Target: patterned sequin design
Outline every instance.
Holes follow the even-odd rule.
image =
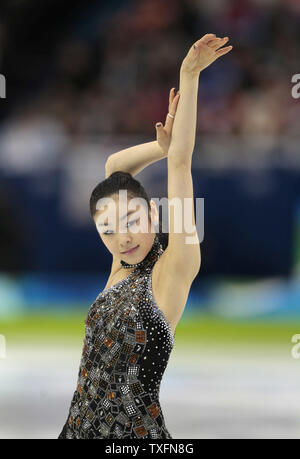
[[[164,314],[154,301],[152,287],[152,272],[154,264],[162,253],[163,249],[156,235],[151,249],[141,265],[134,269],[126,278],[99,294],[89,310],[85,322],[85,336],[76,389],[73,396],[67,420],[58,438],[63,439],[142,438],[172,438],[166,426],[159,398],[160,385],[174,344],[174,336]]]

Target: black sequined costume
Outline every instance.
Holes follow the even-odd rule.
[[[85,323],[85,336],[76,389],[73,396],[67,420],[58,438],[65,439],[137,438],[172,438],[166,426],[159,399],[160,384],[174,345],[174,337],[170,326],[161,310],[154,301],[152,287],[152,270],[163,249],[156,234],[152,248],[144,259],[136,265],[129,265],[125,262],[121,263],[125,267],[136,266],[127,278],[100,293],[90,308]]]

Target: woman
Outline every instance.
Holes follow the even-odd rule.
[[[220,39],[213,34],[206,34],[191,47],[181,66],[180,73],[180,91],[176,94],[171,90],[168,116],[164,127],[157,127],[157,141],[131,148],[111,155],[106,164],[106,179],[93,190],[90,201],[90,210],[101,239],[113,257],[111,272],[104,291],[98,296],[90,308],[85,322],[86,334],[77,383],[67,420],[58,438],[76,439],[119,438],[172,438],[166,426],[159,399],[160,384],[173,347],[176,326],[184,310],[191,285],[200,268],[200,246],[196,231],[192,233],[175,231],[177,222],[174,210],[169,209],[169,232],[166,240],[161,233],[152,232],[152,223],[158,224],[158,213],[154,201],[150,200],[141,184],[132,177],[148,165],[167,156],[168,160],[168,200],[178,199],[183,203],[184,198],[193,198],[191,165],[195,139],[198,80],[200,72],[220,56],[231,50],[232,46],[221,48],[229,38]],[[134,211],[128,204],[128,198],[140,198],[139,218],[130,217]],[[186,238],[192,236],[197,242],[193,244],[186,244]],[[192,208],[192,222],[195,228],[194,212]]]

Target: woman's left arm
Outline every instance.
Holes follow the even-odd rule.
[[[212,34],[206,34],[191,47],[181,66],[180,73],[180,99],[172,134],[172,139],[168,153],[168,190],[169,212],[169,240],[165,258],[165,272],[175,274],[175,270],[179,278],[184,275],[191,278],[199,271],[201,260],[200,245],[195,222],[193,198],[193,184],[191,170],[192,156],[195,142],[198,86],[198,81],[200,73],[218,58],[231,50],[233,46],[221,47],[228,41],[228,37],[219,38]],[[190,220],[186,223],[191,224],[193,231],[185,226],[187,216]],[[191,211],[188,207],[185,212],[187,202],[191,202]],[[179,226],[180,231],[176,230]]]
[[[173,128],[172,139],[168,155],[168,160],[172,159],[173,163],[179,165],[185,164],[191,167],[192,156],[195,144],[196,125],[197,113],[197,101],[199,76],[202,71],[218,58],[229,52],[232,48],[232,46],[221,48],[228,40],[228,36],[222,39],[215,36],[215,34],[206,34],[191,47],[180,68],[180,93],[181,95]]]
[[[157,135],[157,140],[155,141],[145,143],[122,150],[109,156],[106,162],[106,178],[115,171],[121,170],[119,171],[129,172],[133,177],[146,167],[151,164],[168,156],[168,151],[171,141],[172,130],[174,121],[175,118],[170,117],[167,115],[164,127],[161,123],[156,123]],[[179,90],[175,96],[175,88],[172,88],[169,95],[169,103],[168,112],[175,117],[180,94],[179,95]]]

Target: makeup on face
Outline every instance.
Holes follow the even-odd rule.
[[[139,247],[139,245],[135,247],[128,251],[122,253],[123,255],[125,254],[127,255],[135,253]]]

